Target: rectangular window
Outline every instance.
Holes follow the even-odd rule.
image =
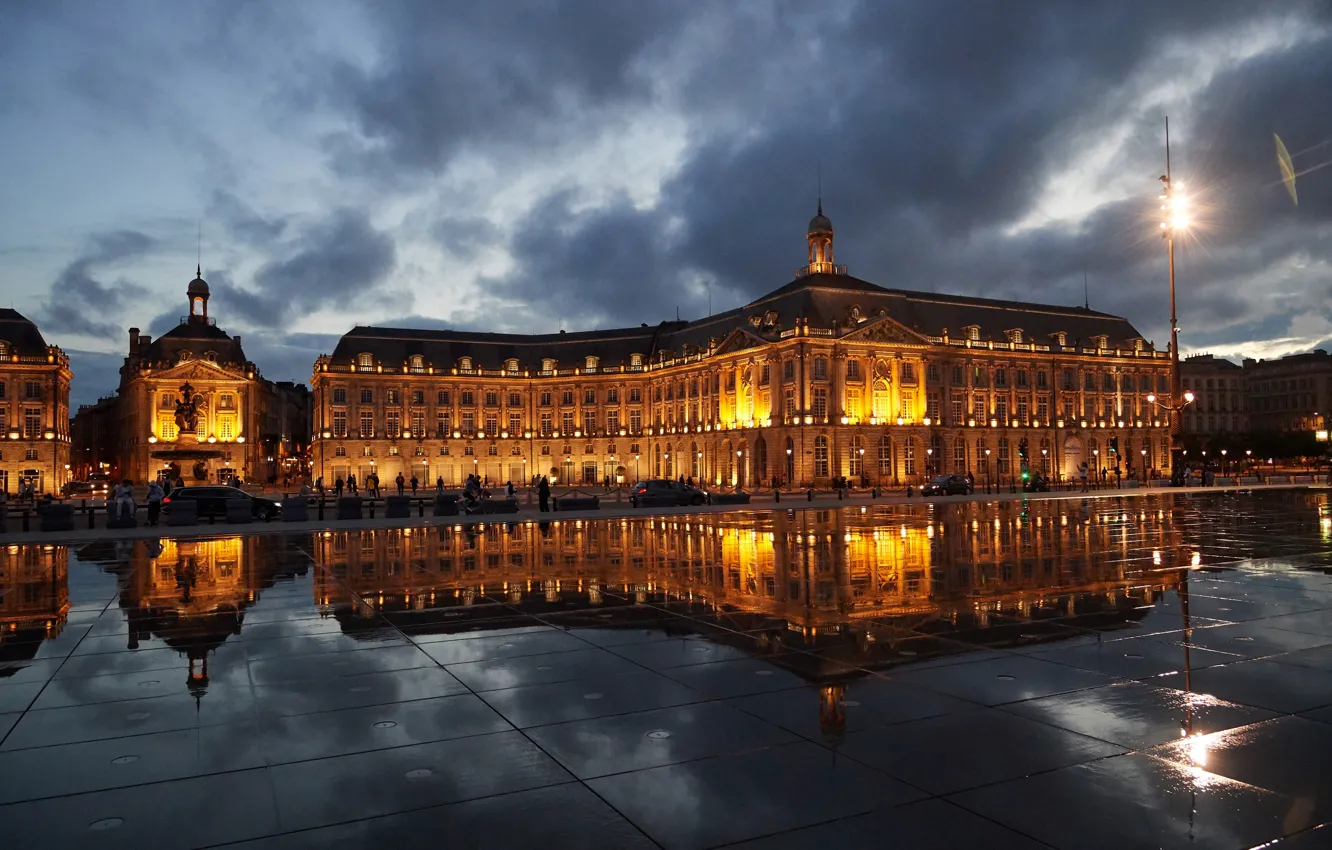
[[[938,392],[931,392],[927,394],[927,408],[926,415],[932,422],[937,423],[940,421],[941,413],[941,400]]]
[[[168,419],[163,419],[159,426],[159,431],[162,439],[168,441],[176,439],[177,435],[177,428],[174,420]],[[0,422],[0,429],[3,429],[3,422]]]
[[[783,361],[783,380],[789,382],[794,379],[794,361],[790,360]]]
[[[582,429],[584,434],[590,435],[595,433],[597,425],[597,416],[596,411],[588,410],[583,411],[583,424]]]
[[[426,436],[425,431],[425,418],[423,413],[419,411],[414,411],[411,415],[411,432],[413,437],[422,438]]]
[[[574,427],[574,414],[570,411],[566,411],[562,413],[561,426],[561,432],[566,435],[572,434]]]
[[[386,396],[385,403],[389,405],[395,405],[400,404],[400,391],[395,389],[386,390]]]
[[[629,390],[629,401],[632,403],[641,403],[641,388],[634,387]]]
[[[335,388],[333,391],[333,403],[338,404],[345,404],[347,401],[347,390],[344,388]]]
[[[40,437],[41,431],[41,408],[35,407],[29,407],[24,409],[24,427],[23,432],[25,438],[31,439]]]
[[[607,411],[607,430],[611,433],[617,433],[620,427],[619,418],[619,411],[615,409],[611,409]]]
[[[373,389],[362,389],[360,392],[360,404],[373,404]]]
[[[424,390],[413,390],[411,393],[411,404],[416,405],[420,405],[424,404]]]
[[[40,382],[36,381],[25,381],[25,392],[24,397],[28,400],[40,400],[42,397],[42,386]]]
[[[795,400],[795,393],[794,389],[786,389],[784,395],[784,415],[788,417],[794,415],[796,409]]]
[[[230,417],[225,417],[220,420],[219,427],[219,438],[224,441],[231,440],[233,436],[234,422]]]
[[[1027,371],[1023,369],[1016,370],[1016,386],[1023,388],[1028,387],[1028,375]]]
[[[814,456],[814,473],[816,477],[828,477],[830,473],[829,468],[829,453],[827,441],[826,437],[818,437],[815,439]]]
[[[1035,379],[1036,387],[1040,389],[1045,389],[1047,386],[1047,374],[1043,371],[1037,371],[1035,374]]]
[[[927,365],[926,372],[927,382],[932,383],[938,383],[940,380],[940,371],[937,364],[932,363]]]
[[[965,417],[964,413],[965,403],[964,397],[955,395],[952,400],[952,424],[957,425],[961,425]]]
[[[1089,371],[1084,373],[1083,387],[1085,391],[1095,391],[1095,374]]]
[[[596,404],[596,390],[593,388],[588,388],[584,390],[584,405],[592,405]]]
[[[437,392],[437,404],[443,406],[448,406],[451,404],[450,393],[446,390],[441,390]]]
[[[770,366],[768,363],[764,363],[761,367],[759,384],[762,386],[768,386],[770,382]],[[858,366],[853,360],[851,365],[856,365],[858,370]],[[696,396],[696,383],[694,383],[695,394]],[[850,377],[850,366],[847,373]]]
[[[905,383],[916,383],[916,377],[914,365],[910,363],[904,363],[901,368],[902,382]]]
[[[999,421],[1001,425],[1007,425],[1009,420],[1008,413],[1008,399],[1004,396],[1000,396],[995,399],[995,418]]]
[[[641,410],[636,409],[630,411],[630,428],[631,432],[636,434],[641,432],[642,428],[642,415]]]
[[[903,444],[903,473],[908,476],[914,475],[916,471],[915,458],[915,442],[914,438],[907,438]]]
[[[461,430],[464,436],[471,436],[475,434],[476,428],[475,414],[470,412],[462,413],[461,422]]]
[[[848,415],[854,418],[862,416],[862,409],[861,390],[858,388],[850,388],[846,390],[846,411]]]
[[[521,393],[516,391],[508,393],[508,405],[511,407],[519,407],[523,406]]]
[[[619,404],[619,393],[618,388],[609,388],[607,391],[606,400],[608,404]]]
[[[499,405],[499,395],[497,391],[490,390],[485,392],[484,397],[485,406],[490,407],[495,407]]]
[[[489,413],[484,419],[485,434],[492,438],[497,436],[499,432],[498,421],[498,416]]]
[[[985,394],[975,394],[973,397],[972,416],[981,421],[988,419],[988,410]]]
[[[539,405],[543,407],[547,407],[551,406],[552,398],[550,391],[542,391],[539,396]]]
[[[222,409],[234,409],[235,406],[234,395],[229,393],[224,393],[219,395],[219,407]]]
[[[1037,419],[1045,423],[1049,417],[1049,405],[1048,396],[1043,395],[1038,397],[1037,406]]]
[[[450,417],[448,413],[443,411],[438,411],[436,419],[436,433],[438,438],[445,438],[451,435]]]
[[[544,437],[550,437],[553,433],[553,415],[550,413],[542,413],[540,416],[540,434]]]
[[[508,432],[511,438],[519,436],[522,431],[522,419],[521,414],[513,413],[508,414]]]
[[[1017,419],[1023,424],[1027,424],[1029,420],[1029,401],[1027,397],[1023,396],[1017,400]]]
[[[470,390],[465,390],[461,392],[461,405],[468,407],[475,406],[474,392]]]
[[[574,402],[574,394],[572,390],[564,390],[562,394],[562,405],[572,405]]]
[[[951,378],[953,386],[962,386],[964,383],[964,375],[962,367],[957,365],[951,366]]]
[[[402,425],[401,412],[396,410],[386,411],[386,435],[390,438],[395,438],[401,436],[402,430]]]
[[[360,416],[360,425],[359,434],[361,438],[369,438],[373,436],[374,428],[374,419],[372,411],[361,411]]]
[[[344,410],[337,410],[333,412],[332,433],[334,437],[343,438],[347,437],[347,412]]]
[[[822,357],[818,357],[814,359],[813,372],[813,380],[827,380],[828,374],[828,360]],[[728,383],[728,389],[733,389],[733,385]]]
[[[817,388],[813,390],[813,398],[812,415],[819,421],[826,420],[828,414],[827,405],[827,390],[824,388]]]

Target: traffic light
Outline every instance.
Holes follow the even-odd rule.
[[[1109,447],[1110,453],[1117,455],[1119,450],[1118,436],[1111,436],[1109,442]]]
[[[1020,458],[1024,460],[1028,459],[1028,444],[1026,438],[1022,438],[1019,443],[1018,449]]]

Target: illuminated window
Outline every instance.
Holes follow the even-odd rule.
[[[814,452],[814,473],[815,477],[829,477],[829,470],[828,441],[826,437],[822,436],[815,437]]]
[[[464,356],[459,359],[458,366],[461,371],[473,371],[473,363],[472,358]]]
[[[505,368],[507,371],[515,373],[519,371],[519,361],[515,358],[509,358],[505,364]]]
[[[588,370],[594,370],[598,368],[599,357],[594,356],[589,356],[585,358],[585,368]]]
[[[371,369],[374,365],[374,359],[372,354],[368,353],[362,353],[357,356],[357,362],[356,364],[358,369]]]
[[[556,367],[556,360],[549,358],[542,359],[542,371],[548,372],[555,371]]]
[[[640,354],[631,354],[630,361],[630,365],[633,367],[641,367],[643,364],[643,356]]]
[[[171,441],[176,439],[178,431],[174,420],[165,419],[160,422],[159,429],[161,440]]]
[[[232,440],[234,431],[234,423],[232,419],[228,417],[220,419],[219,428],[219,438],[225,441]]]

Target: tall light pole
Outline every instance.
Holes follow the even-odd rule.
[[[1168,118],[1165,125],[1166,133],[1166,173],[1159,178],[1164,186],[1160,197],[1163,216],[1161,223],[1162,235],[1167,242],[1168,256],[1171,335],[1170,398],[1169,403],[1158,405],[1166,408],[1169,414],[1168,425],[1170,444],[1172,485],[1176,480],[1182,448],[1181,410],[1192,400],[1192,394],[1187,392],[1181,400],[1179,392],[1181,386],[1177,314],[1176,310],[1174,249],[1176,232],[1185,230],[1189,224],[1187,199],[1179,193],[1184,189],[1183,183],[1175,184],[1172,179],[1170,156]],[[1149,401],[1155,401],[1150,395]]]

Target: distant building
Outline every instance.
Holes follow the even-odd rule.
[[[81,405],[71,421],[71,464],[73,477],[85,481],[93,472],[104,472],[114,477],[120,475],[117,419],[118,415],[118,399],[115,395],[101,398],[93,405]]]
[[[1332,406],[1332,356],[1322,349],[1307,353],[1290,355],[1272,360],[1245,359],[1243,364],[1251,430],[1259,432],[1311,432],[1326,428],[1326,417]]]
[[[131,327],[117,395],[79,410],[72,429],[80,434],[80,468],[84,475],[105,463],[119,475],[140,483],[167,475],[178,476],[188,484],[229,482],[238,476],[246,482],[264,483],[283,478],[279,471],[284,459],[305,449],[309,432],[308,393],[304,386],[267,382],[243,352],[241,337],[226,334],[208,314],[209,287],[200,274],[187,285],[188,313],[175,328],[155,339]]]
[[[1246,433],[1249,429],[1246,399],[1246,371],[1234,362],[1207,354],[1186,357],[1181,363],[1181,389],[1195,393],[1195,401],[1184,409],[1181,419],[1183,432],[1190,435],[1209,436]]]
[[[844,475],[863,484],[905,485],[940,472],[972,473],[980,480],[1008,481],[1020,471],[1024,443],[1033,469],[1075,478],[1081,464],[1111,468],[1169,467],[1168,422],[1147,396],[1169,394],[1169,359],[1122,318],[1081,308],[888,289],[854,277],[833,260],[833,226],[820,210],[807,229],[808,261],[790,282],[742,307],[706,318],[613,330],[529,335],[357,326],[343,336],[332,353],[317,358],[311,385],[315,401],[314,473],[329,483],[342,476],[409,477],[455,485],[470,473],[521,484],[539,473],[568,484],[686,477],[715,486],[753,488],[779,482],[822,484]]]
[[[32,483],[36,493],[59,493],[70,474],[69,387],[73,376],[67,356],[59,347],[47,344],[36,325],[14,309],[0,309],[0,489],[12,494],[17,493],[22,482]]]

